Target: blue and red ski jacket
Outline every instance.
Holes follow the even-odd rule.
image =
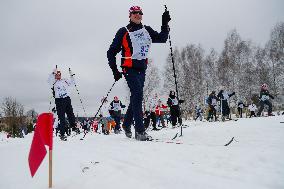
[[[118,31],[115,36],[111,45],[107,53],[108,62],[111,69],[117,69],[116,59],[116,55],[121,51],[122,58],[123,57],[131,57],[133,52],[133,50],[131,40],[129,35],[128,32],[125,27],[121,27]],[[164,43],[167,41],[168,35],[169,34],[167,26],[162,26],[161,28],[161,32],[159,33],[151,28],[150,26],[144,26],[145,28],[148,32],[151,38],[153,43]],[[139,70],[146,70],[148,61],[148,59],[139,60],[133,59],[129,59],[121,58],[121,67],[124,68],[131,68]],[[137,24],[133,22],[129,21],[131,22],[126,26],[129,31],[132,32],[137,30],[142,29],[143,25],[141,24]]]

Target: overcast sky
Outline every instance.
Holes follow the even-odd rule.
[[[76,75],[76,82],[82,99],[88,115],[94,115],[100,104],[100,98],[107,93],[114,80],[107,62],[106,53],[118,29],[129,24],[128,11],[130,6],[135,5],[141,6],[144,13],[142,22],[160,32],[161,16],[164,10],[164,3],[168,6],[172,19],[170,23],[172,43],[174,47],[182,48],[190,43],[199,44],[206,50],[213,48],[220,52],[228,32],[235,28],[244,40],[252,40],[255,44],[263,46],[269,38],[270,32],[277,22],[284,21],[284,0],[278,0],[167,0],[149,0],[137,1],[115,0],[100,1],[94,0],[0,0],[0,63],[1,67],[0,80],[0,103],[6,97],[11,96],[24,105],[26,111],[33,108],[39,113],[48,111],[51,91],[47,81],[48,74],[54,69],[56,64],[63,73],[63,77],[68,77],[68,68],[70,67]],[[152,45],[150,56],[158,67],[162,69],[169,51],[169,43],[165,44],[156,44]],[[126,94],[124,79],[118,82],[110,95],[111,99],[115,94],[124,101]],[[83,111],[76,90],[72,88],[72,102],[75,113],[80,115]]]

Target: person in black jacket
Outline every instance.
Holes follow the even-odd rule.
[[[170,91],[169,97],[167,101],[167,103],[170,108],[171,120],[173,128],[174,126],[175,128],[176,124],[178,120],[180,124],[181,122],[180,114],[181,115],[179,104],[184,102],[184,100],[178,100],[176,96],[174,91]],[[179,117],[179,121],[178,119]]]
[[[164,43],[167,41],[169,32],[168,27],[168,23],[171,19],[168,11],[165,11],[162,16],[162,23],[161,32],[159,33],[154,30],[149,26],[144,26],[141,22],[143,13],[141,8],[138,6],[132,6],[129,11],[129,15],[130,21],[128,25],[119,29],[107,53],[108,61],[109,65],[112,70],[115,81],[118,81],[122,77],[122,73],[118,70],[116,62],[116,56],[121,50],[121,67],[131,93],[130,102],[123,124],[126,136],[132,138],[131,125],[135,120],[135,139],[142,141],[149,140],[152,138],[145,132],[145,128],[143,124],[143,113],[142,108],[143,90],[148,60],[148,54],[152,43]]]
[[[269,93],[268,89],[268,85],[266,84],[262,84],[259,98],[260,102],[259,100],[260,105],[259,112],[258,110],[257,116],[260,116],[264,108],[264,105],[267,105],[268,107],[268,116],[273,116],[272,111],[272,104],[269,100],[269,98],[274,99],[274,97]]]
[[[217,101],[221,101],[216,97],[216,92],[214,91],[212,91],[207,100],[208,105],[209,107],[207,108],[209,108],[207,120],[210,121],[211,118],[212,120],[214,115],[215,121],[217,121],[216,110],[217,105]]]
[[[228,92],[222,89],[222,91],[221,89],[217,96],[221,101],[221,106],[222,116],[222,120],[223,122],[226,118],[230,119],[229,117],[230,113],[230,109],[228,103],[229,98],[233,96],[234,94],[235,96],[235,92],[229,94]]]

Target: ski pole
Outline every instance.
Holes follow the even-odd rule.
[[[54,84],[56,83],[54,83],[51,89],[52,89],[52,96],[50,98],[49,108],[49,112],[50,112],[51,104],[52,103],[51,100],[53,97],[55,100],[54,91]],[[57,64],[56,66],[56,71],[57,69]]]
[[[180,112],[178,115],[178,121],[180,125],[181,129],[181,133],[180,136],[182,136],[182,124],[181,126],[179,119],[180,121],[180,116],[181,112],[179,98],[178,87],[177,78],[176,74],[175,65],[173,53],[172,44],[170,34],[170,28],[168,25],[168,29],[169,33],[168,36],[170,47],[171,58],[173,66],[174,77],[175,83],[176,92],[177,96],[176,94],[177,97],[179,110]],[[167,11],[167,7],[168,6],[164,5],[165,7],[165,11]]]
[[[111,87],[107,93],[106,97],[103,98],[103,101],[100,106],[94,117],[95,118],[96,118],[99,112],[107,98],[110,93],[116,82],[115,80]],[[84,136],[79,140],[83,140],[85,137],[87,133],[84,133]]]
[[[48,112],[52,112],[50,111],[52,102],[51,102],[53,97],[51,96],[50,95],[49,102],[49,108]]]
[[[116,82],[116,80],[112,85],[108,92],[107,93],[106,97],[103,99],[103,101],[100,106],[94,117],[96,118],[98,113],[99,113],[100,110],[107,98],[110,93]]]
[[[75,88],[79,97],[80,102],[82,106],[85,116],[87,117],[87,116],[83,102],[80,96],[80,94],[77,86],[75,82],[74,80],[74,82]],[[69,73],[71,77],[74,77],[75,74],[73,73],[72,72],[70,67],[69,69]]]

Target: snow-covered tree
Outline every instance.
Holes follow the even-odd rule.
[[[3,112],[4,122],[8,125],[7,132],[11,134],[15,137],[21,136],[20,135],[20,127],[22,123],[23,125],[24,119],[24,106],[21,104],[15,99],[11,97],[6,97],[3,102],[1,108]]]
[[[283,88],[284,86],[284,22],[278,22],[272,30],[270,36],[270,38],[266,45],[266,49],[268,53],[270,58],[271,76],[273,80],[272,83],[271,87],[272,91],[275,95],[278,95]]]
[[[161,82],[161,78],[160,77],[158,68],[154,65],[152,60],[149,60],[148,67],[146,72],[145,85],[144,83],[143,94],[143,98],[144,110],[146,105],[147,106],[149,100],[153,95],[154,97],[154,93],[158,93],[159,91],[159,87]]]

